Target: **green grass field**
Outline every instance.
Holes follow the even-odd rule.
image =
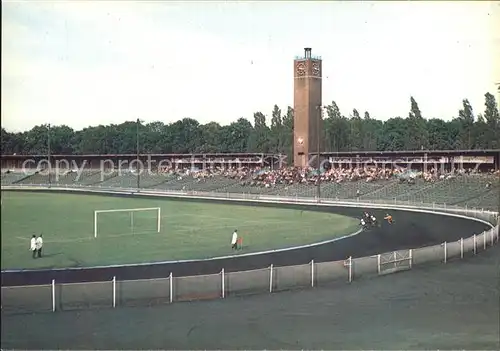
[[[92,195],[39,193],[35,192],[13,192],[3,191],[2,196],[1,221],[2,269],[26,269],[68,267],[85,267],[102,265],[205,258],[234,254],[230,246],[232,232],[237,229],[243,240],[243,249],[237,253],[247,253],[314,243],[353,233],[359,228],[356,219],[329,213],[225,204],[219,204],[151,198],[130,198]],[[158,214],[154,211],[134,212],[133,220],[128,212],[104,213],[98,216],[98,237],[94,239],[94,210],[144,208],[161,207],[161,233],[156,232]],[[43,233],[44,241],[44,258],[32,260],[29,245],[31,235]]]

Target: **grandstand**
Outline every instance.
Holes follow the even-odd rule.
[[[320,185],[321,197],[334,199],[383,200],[392,200],[431,203],[445,203],[451,205],[460,205],[494,210],[498,209],[499,172],[473,173],[462,172],[436,173],[419,172],[408,178],[401,177],[401,170],[383,170],[371,167],[367,170],[358,168],[351,169],[333,168],[321,174]],[[271,169],[258,167],[254,169],[247,167],[238,169],[226,170],[222,168],[205,170],[158,170],[141,174],[139,179],[141,188],[153,190],[228,193],[259,194],[298,197],[317,197],[318,177],[314,172],[292,168]],[[93,169],[83,171],[80,175],[76,172],[66,172],[62,174],[51,174],[50,183],[54,186],[97,186],[115,188],[137,188],[137,173],[130,171],[101,171]],[[1,174],[1,182],[3,186],[12,184],[25,185],[49,185],[49,177],[46,173],[38,172],[27,174],[10,170]]]

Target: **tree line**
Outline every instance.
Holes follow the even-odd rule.
[[[241,118],[224,127],[214,121],[203,125],[190,117],[168,124],[158,121],[145,124],[136,121],[90,127],[77,131],[65,125],[57,126],[40,125],[22,133],[10,133],[1,128],[1,149],[3,155],[12,154],[34,155],[47,153],[50,138],[50,153],[55,154],[116,154],[135,153],[138,135],[140,153],[236,153],[255,152],[291,154],[293,137],[293,109],[289,106],[285,111],[274,105],[270,119],[260,111],[253,114],[253,124],[247,118]],[[448,121],[436,118],[425,118],[419,108],[416,100],[411,96],[409,113],[407,117],[396,117],[383,121],[372,118],[367,110],[363,114],[354,108],[349,116],[343,116],[334,100],[323,108],[325,151],[394,151],[427,149],[431,150],[500,149],[500,117],[495,98],[491,93],[485,93],[484,111],[476,115],[468,99],[463,99],[461,107],[454,118]]]

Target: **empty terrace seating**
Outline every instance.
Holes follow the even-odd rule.
[[[170,174],[166,173],[146,173],[146,172],[140,175],[140,184],[141,188],[154,188],[174,179],[174,176]]]
[[[128,188],[133,188],[137,187],[137,176],[130,172],[122,172],[120,175],[117,171],[113,173],[108,175],[102,173],[102,181],[96,184],[101,187],[107,187]]]
[[[96,185],[100,185],[102,182],[117,176],[119,172],[113,171],[105,172],[101,172],[98,170],[86,170],[82,173],[81,177],[74,183],[85,186]]]
[[[1,175],[1,184],[4,185],[8,185],[16,183],[29,176],[28,174],[21,172],[12,172],[6,173],[8,172],[2,172]]]
[[[421,179],[415,179],[414,183],[402,182],[398,179],[394,179],[381,184],[381,187],[371,192],[361,195],[359,199],[368,199],[372,200],[377,199],[388,199],[392,200],[397,199],[401,196],[409,193],[417,191],[424,187],[429,186],[430,183],[425,182]]]
[[[478,195],[485,192],[487,183],[491,181],[491,177],[468,175],[462,175],[439,181],[429,186],[424,187],[420,190],[407,195],[398,197],[398,199],[411,201],[412,202],[437,203],[442,203],[453,204],[467,201],[467,199],[475,198]]]
[[[108,187],[136,188],[137,188],[138,177],[139,179],[139,184],[140,188],[155,188],[168,190],[167,184],[176,179],[172,175],[155,173],[156,174],[150,174],[146,172],[141,173],[139,176],[135,173],[131,172],[121,172],[120,174],[116,173],[116,175],[107,177],[106,179],[99,184],[99,186]]]
[[[286,184],[260,184],[249,180],[243,181],[234,181],[230,184],[224,187],[220,188],[214,191],[221,192],[235,193],[248,194],[272,194],[278,192],[281,188],[281,190],[286,188]]]
[[[77,179],[79,173],[75,172],[65,172],[67,173],[59,174],[55,174],[52,179],[52,182],[58,185],[64,186],[65,185],[70,185],[74,184]]]
[[[497,211],[499,207],[499,201],[500,201],[499,197],[500,189],[497,185],[488,189],[484,192],[473,198],[467,199],[467,200],[456,203],[456,205],[465,206],[472,208],[479,208],[487,210]]]
[[[299,183],[297,184],[280,184],[269,191],[268,194],[273,195],[288,197],[313,197],[317,196],[317,186],[310,184],[303,184]]]
[[[379,180],[367,182],[368,181],[364,180],[350,181],[346,181],[338,183],[322,183],[322,197],[325,197],[339,199],[353,199],[357,198],[361,199],[366,198],[371,194],[376,192],[389,184],[389,181],[385,180]]]
[[[220,176],[216,176],[203,178],[194,179],[194,181],[186,185],[186,190],[193,191],[208,192],[212,192],[226,189],[227,188],[239,182],[233,179]]]
[[[25,185],[39,185],[48,184],[49,182],[49,178],[47,174],[35,173],[16,182],[16,184]]]
[[[157,185],[151,188],[165,190],[170,190],[179,191],[183,190],[187,191],[190,184],[194,183],[196,181],[190,176],[181,176],[177,175],[177,176],[172,175],[167,181]]]

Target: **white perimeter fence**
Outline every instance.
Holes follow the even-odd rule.
[[[468,217],[480,219],[497,226],[480,234],[458,240],[427,247],[394,251],[368,257],[354,258],[349,257],[342,261],[324,262],[316,262],[312,261],[308,264],[291,266],[272,266],[262,269],[234,272],[225,272],[223,268],[219,274],[176,277],[171,274],[167,278],[121,281],[112,276],[108,282],[94,282],[63,284],[54,281],[48,285],[1,287],[1,297],[2,313],[26,313],[110,307],[151,305],[184,301],[223,298],[247,294],[266,293],[302,288],[321,286],[338,282],[350,283],[355,279],[392,273],[411,269],[416,266],[432,262],[448,263],[449,261],[475,255],[499,242],[499,233],[498,218],[495,212],[444,206],[412,204],[405,203],[405,207],[400,204],[390,204],[394,209],[399,208],[407,210],[461,214]],[[253,195],[251,200],[256,201],[313,204],[316,200],[310,198],[304,199],[279,198]],[[388,208],[387,204],[344,202],[320,199],[326,205],[338,204],[344,206],[359,207]],[[191,196],[210,198],[209,193],[188,194],[178,192],[169,196]],[[248,196],[235,196],[231,194],[230,199],[248,199]],[[148,192],[149,197],[159,193]],[[102,189],[95,192],[108,192]],[[87,192],[92,189],[80,189]],[[62,188],[51,188],[56,191]]]

